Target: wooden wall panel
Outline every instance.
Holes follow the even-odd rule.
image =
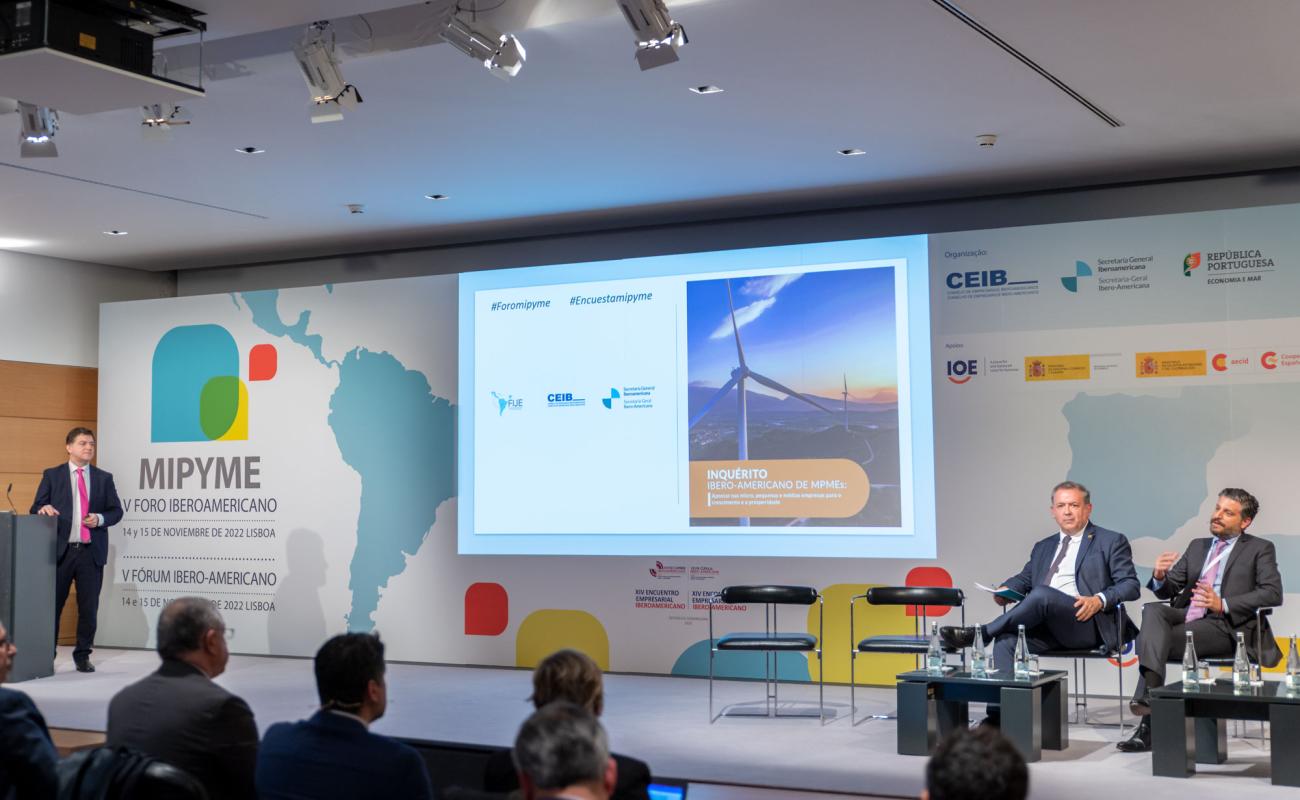
[[[64,420],[73,419],[94,419],[97,415],[97,369],[7,361],[0,361],[0,417],[20,417]]]
[[[0,416],[0,464],[0,472],[38,474],[46,468],[68,461],[68,457],[64,442],[68,431],[75,426],[82,426],[94,429],[95,419],[55,419]]]
[[[8,504],[3,498],[4,491],[12,482],[13,486],[11,494],[13,503],[16,511],[21,514],[28,513],[41,477],[40,473],[12,473],[0,472],[0,509],[9,510]],[[55,462],[48,466],[53,466]]]

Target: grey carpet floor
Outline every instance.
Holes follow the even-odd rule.
[[[895,722],[872,719],[849,724],[847,687],[827,687],[826,704],[837,717],[823,726],[814,718],[724,718],[708,723],[706,682],[700,679],[628,675],[607,675],[605,722],[614,749],[646,760],[657,774],[696,781],[915,798],[923,786],[925,759],[895,754]],[[1202,767],[1190,780],[1151,777],[1151,757],[1116,752],[1116,728],[1072,725],[1070,748],[1060,752],[1045,751],[1043,760],[1031,766],[1031,795],[1035,798],[1088,798],[1141,795],[1144,799],[1238,796],[1295,798],[1298,791],[1269,784],[1269,753],[1257,739],[1230,738],[1228,763]],[[389,709],[374,730],[390,735],[490,745],[509,745],[516,729],[529,710],[530,674],[523,670],[404,664],[391,664],[388,671]],[[104,730],[108,703],[115,692],[156,668],[157,656],[150,651],[100,650],[94,654],[98,672],[86,676],[73,671],[69,648],[61,648],[54,677],[11,685],[31,695],[52,727]],[[310,660],[234,656],[219,683],[248,700],[261,727],[310,715],[317,706]],[[763,699],[761,683],[715,682],[715,703],[742,705]],[[858,690],[858,718],[894,709],[894,692],[887,689]],[[816,687],[782,685],[783,712],[815,709]],[[1104,721],[1117,713],[1114,702],[1094,699],[1094,713]],[[1300,756],[1300,742],[1281,744]],[[1258,736],[1257,722],[1241,732]]]

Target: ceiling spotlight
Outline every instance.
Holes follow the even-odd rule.
[[[326,21],[312,23],[306,30],[301,41],[294,47],[294,54],[310,91],[312,101],[311,122],[316,123],[343,120],[343,108],[351,110],[363,101],[356,88],[344,80],[335,52],[335,38],[332,26]]]
[[[165,130],[173,126],[187,125],[191,124],[190,114],[180,106],[172,103],[156,104],[142,106],[143,115],[142,126],[148,129]]]
[[[721,93],[725,90],[715,85],[700,85],[702,86],[689,87],[691,92],[702,95],[707,95]]]
[[[995,134],[984,134],[975,136],[979,147],[991,147],[995,146],[998,136]]]
[[[858,148],[847,148],[838,150],[837,153],[843,156],[859,156],[867,154],[865,150]]]
[[[48,107],[38,106],[23,102],[18,102],[18,110],[21,118],[20,157],[56,157],[58,153],[54,138],[59,126],[58,112]]]
[[[526,53],[522,44],[515,36],[502,34],[479,22],[467,20],[453,13],[441,33],[441,37],[462,52],[483,63],[490,73],[504,80],[516,76],[526,61]]]
[[[365,214],[365,209],[363,204],[352,203],[354,204],[347,204],[346,207],[351,215]]]
[[[261,154],[267,151],[266,150],[253,146],[248,146],[246,147],[236,148],[236,152],[246,155],[250,155]]]
[[[122,230],[115,229],[111,230],[102,231],[105,235],[114,236],[123,236],[128,235],[128,231]]]
[[[449,199],[449,196],[444,194],[426,194],[425,197],[426,199],[434,201],[440,201]]]
[[[642,71],[678,61],[677,49],[689,41],[682,25],[673,20],[663,0],[616,0],[634,32],[637,42],[636,59]]]

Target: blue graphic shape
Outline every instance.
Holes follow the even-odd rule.
[[[349,585],[353,597],[347,625],[351,631],[371,631],[374,626],[373,614],[390,579],[404,571],[407,557],[415,554],[437,519],[438,506],[455,495],[455,410],[448,400],[434,396],[424,374],[408,369],[391,354],[358,348],[349,352],[339,365],[339,383],[330,401],[329,421],[344,461],[360,475],[362,488]]]
[[[497,400],[499,416],[503,415],[508,405],[509,398],[503,398],[494,391],[490,393]]]
[[[764,665],[764,654],[756,652],[722,651],[714,656],[714,677],[726,679],[751,679],[762,680],[765,674]],[[671,669],[671,675],[702,677],[708,676],[710,641],[706,639],[691,644],[678,658]],[[777,678],[782,681],[797,682],[811,682],[806,653],[785,653],[778,658]]]
[[[318,334],[308,334],[307,330],[311,314],[309,310],[302,311],[296,323],[291,326],[284,323],[279,315],[277,307],[279,290],[264,290],[262,291],[244,292],[240,294],[251,313],[253,323],[271,335],[288,338],[292,341],[308,349],[323,366],[336,366],[338,362],[325,359],[322,353],[323,337]]]
[[[1071,293],[1076,293],[1078,289],[1078,279],[1084,277],[1089,277],[1093,274],[1091,268],[1086,262],[1080,261],[1076,261],[1075,275],[1061,278],[1062,285]]]
[[[211,440],[201,426],[201,397],[204,386],[215,377],[238,377],[240,360],[236,342],[226,329],[215,324],[174,327],[160,339],[154,351],[152,365],[151,414],[151,441],[156,442],[205,442]]]
[[[620,392],[615,388],[611,388],[611,393],[610,397],[601,399],[605,408],[612,409],[613,400],[621,398]]]

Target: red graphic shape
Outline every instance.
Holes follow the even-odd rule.
[[[275,377],[278,366],[278,353],[273,344],[258,344],[251,348],[249,355],[249,366],[248,373],[250,382],[270,380]]]
[[[952,577],[947,570],[941,567],[919,566],[910,570],[905,579],[905,586],[946,587],[953,587]],[[952,608],[946,606],[924,606],[924,615],[933,618],[945,616]],[[906,610],[907,616],[918,616],[918,606],[908,606]]]
[[[470,585],[466,591],[464,600],[465,616],[464,631],[466,635],[497,636],[504,632],[508,623],[508,593],[504,587],[497,583],[479,582]]]

